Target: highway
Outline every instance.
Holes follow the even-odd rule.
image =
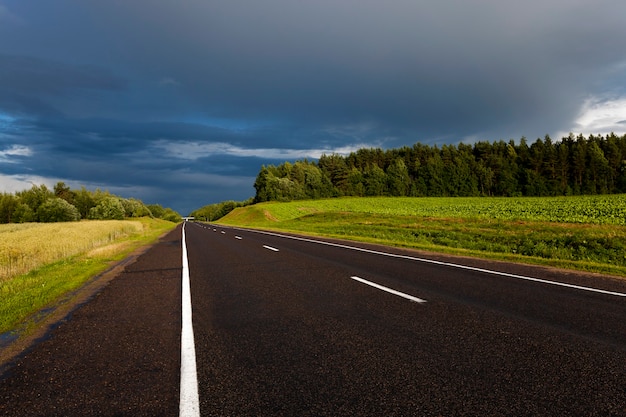
[[[193,326],[194,374],[198,404],[191,404],[180,393],[185,371],[181,371],[181,273],[182,243],[180,227],[130,266],[99,295],[79,309],[0,378],[0,415],[178,415],[193,415],[196,410],[203,416],[587,416],[626,416],[626,282],[605,277],[359,244],[252,231],[198,223],[185,223],[185,238]],[[115,358],[94,354],[95,346],[109,343]]]
[[[626,415],[626,327],[626,292],[623,284],[569,274],[511,265],[497,265],[515,277],[458,267],[445,260],[426,261],[409,252],[358,245],[366,251],[346,248],[355,244],[331,245],[261,233],[194,224],[187,230],[198,358],[200,409],[211,415]],[[353,276],[425,301],[415,302],[354,280]],[[589,290],[521,279],[527,272],[547,281],[579,286]],[[465,260],[465,266],[483,268],[483,262]],[[616,293],[593,292],[592,288]]]

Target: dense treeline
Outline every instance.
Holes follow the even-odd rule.
[[[543,196],[626,193],[626,135],[620,137],[613,134],[585,137],[570,135],[555,143],[548,135],[529,145],[524,137],[517,145],[515,141],[479,142],[472,144],[429,146],[418,143],[412,146],[389,150],[373,149],[361,149],[346,156],[336,155],[324,155],[316,162],[306,160],[262,167],[254,184],[256,191],[255,202],[306,199],[342,196]]]
[[[96,190],[95,192],[89,191],[83,187],[79,190],[72,190],[62,182],[58,182],[52,191],[44,185],[33,185],[31,189],[13,193],[0,193],[0,223],[48,222],[77,221],[81,219],[93,219],[102,220],[149,216],[175,222],[181,221],[181,216],[174,210],[157,205],[145,205],[142,201],[132,198],[126,199],[111,194],[107,191]]]
[[[213,221],[218,219],[224,216],[236,208],[245,206],[253,204],[253,199],[251,198],[247,200],[240,202],[236,202],[231,200],[205,206],[192,212],[190,216],[194,216],[197,219],[207,221]]]

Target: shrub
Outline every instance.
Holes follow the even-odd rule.
[[[105,197],[94,207],[90,209],[89,216],[90,219],[101,220],[123,220],[125,215],[124,207],[121,202],[119,198],[115,197]]]
[[[77,221],[80,219],[80,215],[76,207],[66,201],[66,200],[56,197],[46,200],[37,210],[38,217],[41,222],[56,222]]]
[[[34,222],[37,220],[35,214],[31,208],[27,204],[23,203],[19,203],[15,209],[12,216],[12,223],[21,223]]]
[[[172,209],[168,208],[166,208],[162,217],[161,218],[168,221],[176,223],[181,221],[181,216],[176,212]]]
[[[138,217],[151,216],[152,214],[148,208],[139,200],[132,198],[127,199],[122,199],[120,200],[124,208],[125,212],[125,217]]]

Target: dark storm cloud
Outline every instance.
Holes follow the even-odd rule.
[[[309,2],[269,1],[261,3],[236,1],[232,2],[189,2],[183,6],[162,2],[149,2],[143,10],[137,1],[117,9],[116,28],[131,38],[138,51],[139,65],[160,61],[166,52],[169,62],[160,62],[161,69],[178,81],[187,98],[218,117],[268,120],[301,126],[340,125],[368,122],[395,127],[400,141],[419,135],[443,136],[488,133],[492,135],[542,134],[577,111],[590,85],[597,81],[588,75],[624,60],[623,27],[617,17],[624,8],[619,2],[602,2],[598,5],[585,2],[528,2],[517,5],[494,1],[464,2],[423,2],[327,1]],[[113,17],[102,5],[97,12]],[[602,27],[593,23],[602,18]],[[123,49],[119,56],[129,56]]]
[[[85,89],[108,90],[120,90],[124,83],[98,68],[83,66],[79,67],[53,61],[49,61],[31,57],[4,55],[0,55],[0,87],[6,90],[13,90],[22,94],[47,95],[58,95],[69,94],[72,90]]]
[[[0,54],[0,110],[29,116],[58,117],[63,114],[62,102],[76,94],[81,94],[84,90],[117,92],[123,89],[124,82],[101,69],[88,66],[76,66],[58,62],[31,57]]]
[[[626,2],[569,0],[514,2],[497,1],[351,0],[184,1],[136,0],[28,2],[0,0],[0,156],[0,174],[33,175],[130,191],[163,198],[163,202],[185,212],[206,203],[230,198],[243,199],[253,194],[252,182],[261,164],[334,152],[347,152],[360,146],[394,147],[416,143],[455,143],[462,141],[531,138],[577,129],[623,126],[626,77],[626,24]],[[597,119],[610,107],[614,121]]]

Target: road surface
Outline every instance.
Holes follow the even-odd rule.
[[[47,338],[4,370],[0,384],[0,415],[16,416],[127,415],[179,415],[180,409],[205,416],[511,416],[515,415],[626,416],[626,283],[619,280],[540,268],[441,256],[367,245],[269,234],[186,222],[185,237],[192,310],[194,378],[198,404],[181,395],[181,382],[189,372],[181,369],[181,344],[183,252],[180,227],[130,265],[100,293],[52,330]]]

